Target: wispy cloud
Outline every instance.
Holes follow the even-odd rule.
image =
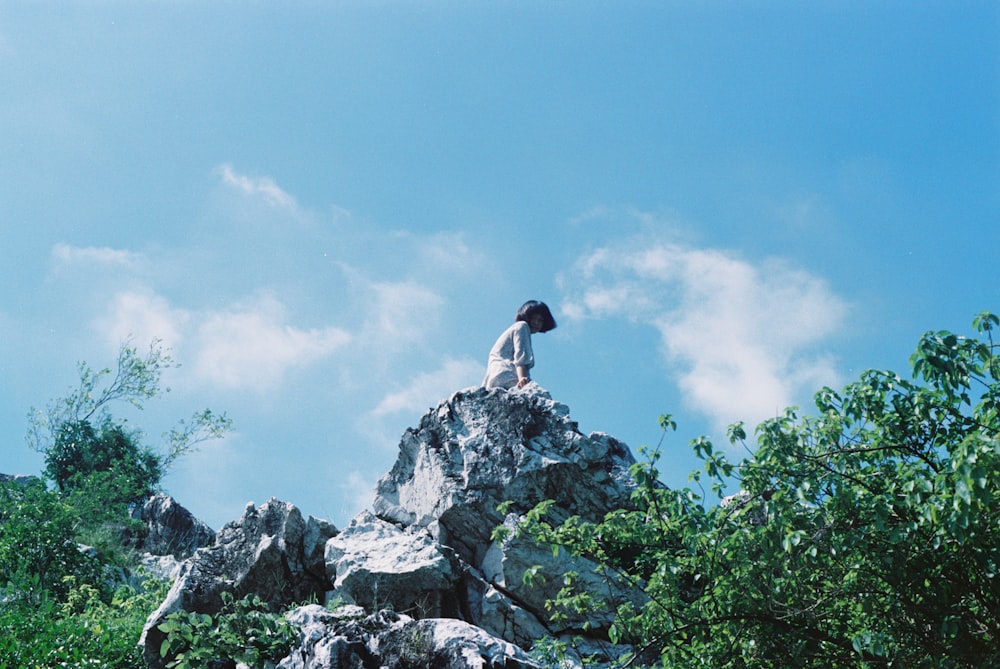
[[[295,198],[279,187],[273,179],[267,176],[253,177],[238,173],[230,163],[219,165],[217,172],[225,184],[248,196],[259,197],[268,204],[274,207],[296,210],[298,206]]]
[[[96,328],[113,343],[132,337],[142,342],[160,338],[168,348],[184,347],[186,360],[194,361],[187,367],[191,377],[198,382],[225,389],[262,391],[275,388],[291,369],[304,366],[326,357],[348,345],[352,338],[345,330],[334,326],[305,329],[289,324],[285,306],[274,296],[262,294],[220,310],[194,311],[172,306],[167,299],[153,292],[127,291],[114,296],[106,313],[95,321]]]
[[[776,259],[753,263],[730,251],[697,248],[673,242],[669,233],[663,230],[656,234],[644,233],[595,250],[580,258],[572,270],[560,278],[567,295],[562,311],[570,319],[621,318],[655,327],[661,335],[662,348],[688,404],[711,418],[718,428],[740,419],[753,424],[780,412],[804,393],[839,380],[831,357],[818,350],[818,343],[839,330],[848,307],[821,278]]]
[[[356,428],[371,444],[391,449],[398,443],[401,432],[412,419],[425,413],[443,399],[460,389],[474,386],[480,382],[486,370],[480,362],[467,358],[446,358],[437,370],[417,374],[385,395],[372,410],[361,414],[356,422]]]
[[[370,413],[372,417],[378,418],[388,414],[401,413],[420,415],[438,402],[458,389],[471,386],[479,382],[486,371],[482,364],[469,358],[461,359],[446,359],[441,367],[434,371],[417,375],[404,387],[386,395]]]
[[[51,258],[57,269],[69,266],[110,266],[126,268],[131,268],[141,265],[145,260],[144,255],[132,251],[107,247],[78,247],[63,243],[58,243],[51,250]]]
[[[363,330],[364,339],[374,354],[387,358],[402,350],[406,350],[427,340],[428,334],[438,326],[445,301],[441,295],[426,286],[414,281],[389,282],[375,281],[367,284],[368,303],[367,318]]]
[[[259,390],[271,388],[279,382],[287,370],[305,365],[329,355],[351,342],[351,334],[337,327],[301,329],[288,324],[284,306],[274,296],[262,295],[246,303],[203,315],[197,329],[197,352],[194,365],[197,375],[210,383],[225,388]]]
[[[128,339],[134,339],[140,343],[146,343],[156,339],[162,341],[167,348],[174,349],[181,344],[184,337],[183,333],[191,322],[191,314],[185,310],[172,307],[165,298],[151,291],[134,290],[121,292],[113,296],[106,312],[95,320],[95,326],[107,343],[113,347]]]

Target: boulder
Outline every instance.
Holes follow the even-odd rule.
[[[299,631],[299,636],[289,655],[278,664],[276,669],[364,669],[378,667],[390,669],[536,669],[540,666],[518,647],[459,620],[443,618],[414,619],[401,613],[382,611],[372,615],[365,615],[356,607],[330,611],[318,605],[310,605],[291,611],[287,618]]]
[[[148,619],[140,639],[146,661],[151,667],[160,668],[165,666],[159,652],[164,636],[157,627],[172,613],[179,610],[191,612],[215,614],[222,608],[221,593],[228,590],[238,599],[253,593],[276,609],[313,598],[321,599],[329,586],[325,571],[324,552],[326,541],[337,533],[335,528],[327,522],[310,517],[304,518],[299,510],[291,504],[272,499],[259,507],[248,504],[241,519],[227,524],[219,531],[214,546],[200,549],[182,565],[181,572],[163,603]]]
[[[133,511],[132,517],[146,524],[147,532],[137,547],[141,551],[156,556],[172,555],[179,560],[189,557],[199,548],[212,545],[215,540],[215,531],[168,495],[156,494],[149,498],[144,504]]]
[[[403,529],[366,512],[352,519],[348,527],[326,543],[326,565],[328,578],[333,583],[336,595],[346,602],[374,610],[390,604],[395,611],[410,613],[422,617],[456,616],[458,611],[454,591],[459,572],[455,559],[425,531],[418,528]]]
[[[371,511],[359,513],[342,533],[323,521],[304,519],[293,506],[273,500],[258,508],[249,504],[242,519],[222,527],[213,546],[199,549],[181,564],[180,575],[163,604],[148,620],[142,638],[147,662],[156,669],[164,667],[158,652],[163,636],[156,627],[174,610],[216,614],[224,591],[238,598],[253,593],[278,609],[325,594],[329,605],[348,604],[332,611],[317,605],[296,608],[288,618],[299,630],[298,642],[277,669],[455,668],[538,667],[523,649],[548,636],[598,648],[604,647],[612,609],[620,600],[642,604],[642,591],[609,583],[593,573],[593,564],[537,545],[511,531],[530,509],[544,500],[554,500],[549,512],[555,522],[573,515],[596,521],[612,510],[628,506],[636,485],[629,470],[635,459],[626,445],[603,433],[582,434],[565,405],[555,402],[543,388],[532,385],[518,391],[475,389],[458,392],[434,408],[402,436],[396,463],[377,485]],[[555,597],[567,571],[575,571],[588,589],[606,594],[608,608],[571,615],[557,624],[551,622],[545,601]],[[527,586],[523,576],[536,565],[542,565],[546,579]]]

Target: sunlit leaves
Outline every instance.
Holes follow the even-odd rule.
[[[600,523],[547,524],[544,515],[530,516],[520,531],[598,561],[603,567],[641,583],[649,601],[640,608],[622,607],[608,635],[615,642],[634,644],[638,657],[665,667],[855,667],[859,666],[966,667],[1000,666],[1000,352],[992,337],[1000,318],[984,311],[972,324],[979,338],[938,331],[923,335],[911,360],[912,376],[871,369],[839,392],[825,387],[815,395],[816,415],[792,409],[757,426],[752,454],[740,461],[702,436],[689,444],[705,466],[690,476],[700,486],[706,478],[712,491],[669,490],[658,483],[657,461],[663,456],[662,447],[641,450],[648,460],[632,469],[638,484],[630,508],[611,513]],[[726,434],[731,445],[745,447],[746,429],[738,422]],[[717,504],[716,497],[735,482],[740,492]],[[578,594],[569,586],[559,597],[568,606]]]

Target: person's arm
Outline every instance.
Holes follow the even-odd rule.
[[[514,351],[513,360],[515,369],[518,379],[517,386],[522,387],[531,381],[529,370],[534,364],[533,350],[531,344],[531,334],[530,327],[525,323],[520,323],[521,327],[517,328],[513,334],[513,341]]]

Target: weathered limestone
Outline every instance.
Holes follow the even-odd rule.
[[[165,661],[158,655],[164,635],[157,627],[173,612],[180,610],[213,614],[221,609],[221,593],[228,590],[238,599],[252,592],[274,607],[286,606],[313,598],[321,599],[328,586],[323,555],[326,542],[337,530],[325,521],[303,517],[295,506],[272,499],[259,507],[248,504],[241,519],[227,524],[220,531],[213,546],[200,549],[182,565],[181,574],[159,608],[147,621],[140,641],[147,663],[153,668],[162,668]]]
[[[172,555],[179,560],[189,557],[199,548],[213,545],[216,532],[169,496],[162,494],[155,494],[133,512],[133,517],[145,523],[148,532],[138,547],[139,550],[156,556]]]
[[[297,608],[289,618],[300,631],[296,646],[277,669],[439,667],[443,669],[531,668],[537,666],[523,650],[544,636],[585,637],[583,643],[600,644],[611,621],[610,613],[618,601],[642,602],[639,590],[615,587],[593,573],[593,564],[537,545],[510,532],[493,533],[499,525],[511,530],[522,516],[542,500],[554,500],[550,512],[556,520],[576,515],[596,521],[613,509],[627,507],[635,484],[628,468],[635,462],[628,447],[604,433],[581,434],[568,409],[537,386],[515,391],[474,389],[457,393],[427,413],[417,427],[404,432],[395,465],[378,483],[371,511],[360,512],[341,533],[326,522],[303,518],[295,507],[273,499],[260,507],[248,506],[243,517],[220,530],[213,546],[199,549],[181,565],[181,574],[161,608],[148,619],[142,640],[149,665],[161,669],[164,661],[157,656],[163,635],[155,627],[175,610],[217,613],[224,590],[239,598],[252,592],[276,607],[324,597],[336,611],[314,605]],[[561,573],[576,571],[585,587],[605,594],[609,608],[580,613],[554,625],[544,604],[562,587]],[[549,578],[531,585],[524,584],[525,572],[541,564]]]
[[[438,618],[415,620],[403,614],[386,611],[367,616],[358,608],[349,606],[346,610],[330,611],[318,605],[309,605],[290,612],[289,619],[299,630],[299,639],[289,655],[277,665],[277,669],[363,669],[378,667],[397,669],[537,669],[538,665],[523,650],[512,644],[487,634],[480,629],[458,620]]]

